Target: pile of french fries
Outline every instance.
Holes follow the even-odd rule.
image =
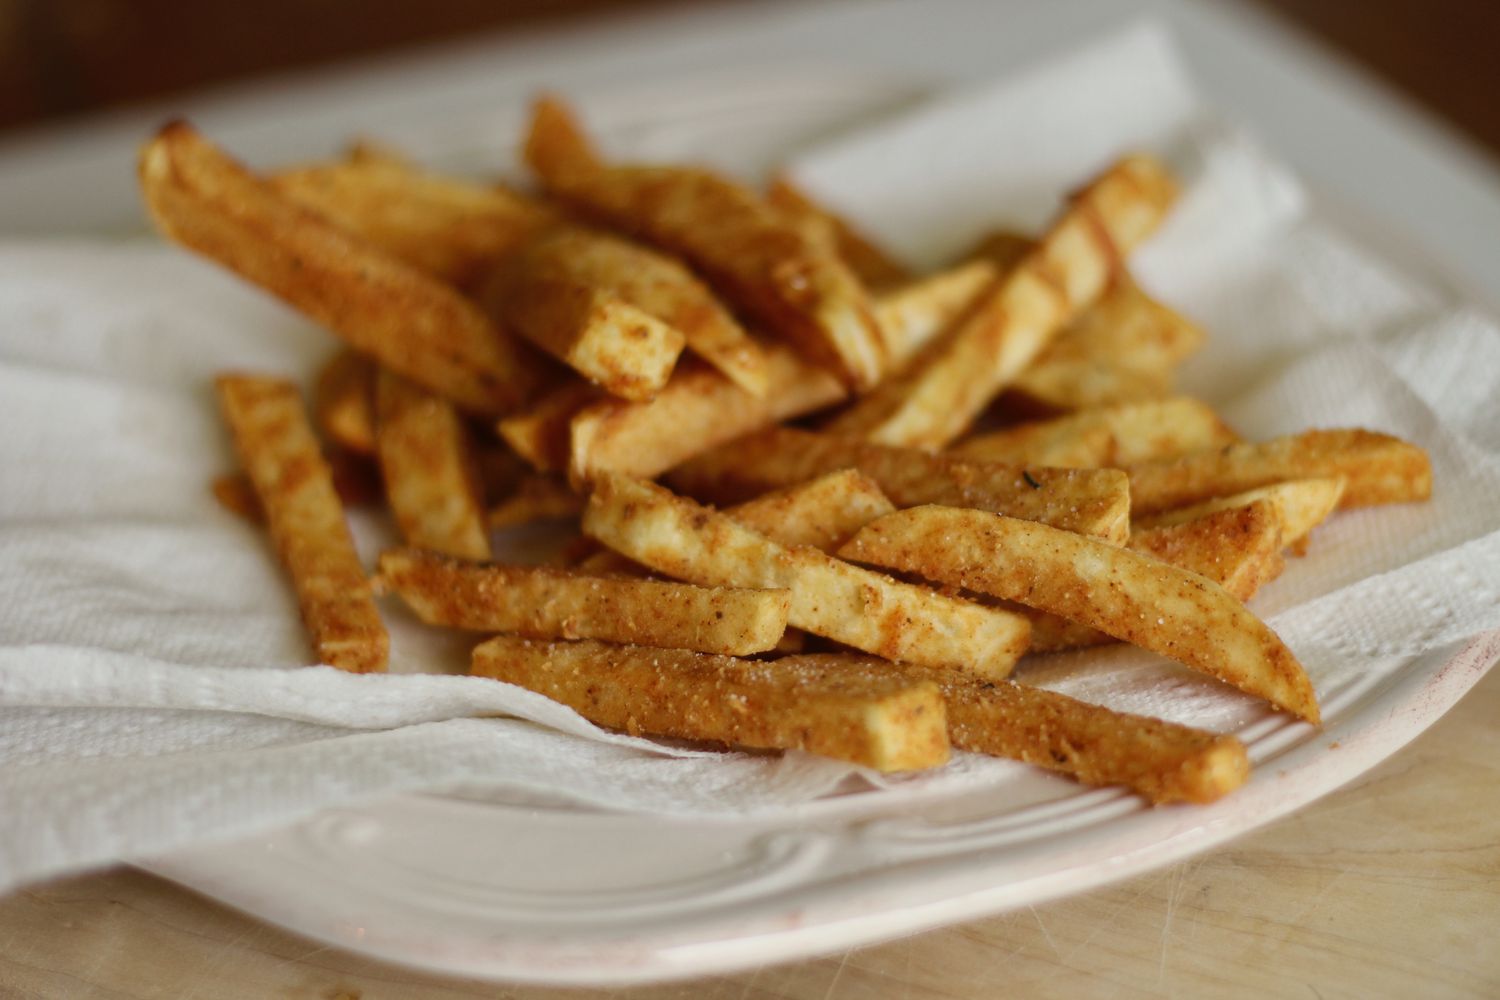
[[[915,276],[784,179],[762,192],[705,169],[613,164],[596,150],[562,102],[539,100],[524,146],[536,193],[433,175],[380,146],[356,145],[345,158],[256,176],[181,122],[167,126],[142,149],[139,179],[158,229],[286,301],[345,342],[314,384],[310,409],[293,383],[261,374],[223,374],[217,390],[244,471],[213,482],[225,506],[264,525],[293,583],[318,662],[356,671],[385,670],[389,643],[375,597],[394,594],[426,624],[493,635],[474,649],[471,672],[543,692],[606,728],[753,748],[802,749],[887,772],[941,766],[953,747],[1027,761],[1091,784],[1123,784],[1154,802],[1211,802],[1246,781],[1249,759],[1238,739],[1080,702],[1010,677],[1022,655],[1123,641],[1154,651],[1316,725],[1318,700],[1295,654],[1244,605],[1337,509],[1426,499],[1432,486],[1429,458],[1413,444],[1362,429],[1318,430],[1265,442],[1243,442],[1205,403],[1173,394],[1173,372],[1205,334],[1131,281],[1126,260],[1168,214],[1177,186],[1153,157],[1126,155],[1071,196],[1042,234],[997,233],[943,272]],[[548,566],[494,563],[491,530],[576,518],[579,536]],[[368,577],[354,550],[343,510],[384,500],[404,541]]]

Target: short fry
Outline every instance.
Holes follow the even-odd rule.
[[[362,569],[326,464],[321,456],[297,388],[284,380],[245,375],[224,375],[216,383],[219,400],[244,469],[252,481],[280,559],[291,577],[304,622],[320,662],[354,672],[383,671],[387,666],[389,638],[371,597],[369,583]]]
[[[145,199],[156,226],[168,237],[214,260],[274,294],[381,363],[477,414],[497,416],[520,403],[535,383],[534,366],[522,346],[487,320],[479,309],[454,289],[285,199],[182,122],[167,125],[141,152],[140,177]]]
[[[599,476],[583,517],[583,532],[623,555],[667,575],[703,585],[791,589],[790,625],[890,659],[967,670],[990,679],[1007,675],[1028,641],[1028,626],[1017,615],[949,597],[853,566],[809,547],[782,546],[725,515],[677,496],[651,483],[608,472]]]
[[[1345,481],[1341,478],[1291,480],[1146,516],[1135,524],[1137,535],[1144,530],[1196,521],[1215,512],[1248,507],[1262,501],[1268,503],[1280,525],[1281,541],[1284,546],[1292,546],[1304,540],[1314,527],[1320,524],[1338,507],[1345,488]]]
[[[1431,494],[1432,472],[1429,458],[1421,448],[1390,435],[1359,429],[1343,430],[1314,430],[1265,442],[1233,444],[1217,450],[1198,452],[1167,461],[1134,465],[1128,468],[1133,508],[1138,515],[1151,514],[1294,479],[1342,477],[1347,482],[1338,505],[1342,509],[1380,504],[1426,500]]]
[[[808,546],[831,554],[865,524],[896,509],[872,479],[857,470],[844,468],[797,485],[768,493],[729,509],[726,513],[740,523],[785,546]]]
[[[897,507],[936,503],[986,510],[1039,521],[1123,543],[1129,531],[1129,498],[1123,474],[1116,470],[1031,468],[966,460],[910,448],[898,448],[783,427],[773,427],[696,457],[673,472],[670,479],[675,489],[717,503],[731,502],[843,468],[855,468],[869,476]]]
[[[875,304],[875,314],[884,342],[891,372],[900,372],[923,349],[966,312],[996,281],[1001,273],[991,261],[975,260],[889,290],[878,297]]]
[[[380,577],[425,623],[478,631],[509,633],[537,639],[592,639],[730,655],[746,655],[773,649],[786,628],[791,596],[784,590],[723,588],[623,577],[599,576],[548,567],[467,564],[411,549],[385,552],[379,559]]]
[[[638,735],[654,735],[772,749],[799,749],[885,771],[915,770],[940,765],[949,758],[942,699],[931,681],[911,680],[868,666],[786,658],[768,662],[696,653],[590,642],[542,643],[501,636],[477,647],[470,672],[525,687],[567,705],[594,723]]]
[[[497,433],[519,455],[525,459],[539,472],[566,472],[569,463],[571,436],[570,426],[574,417],[587,406],[604,398],[599,390],[585,381],[570,377],[523,409],[500,420],[497,425]]]
[[[472,560],[489,559],[491,550],[468,432],[461,418],[448,402],[403,378],[382,370],[378,377],[376,395],[377,427],[377,454],[389,503],[403,537],[410,545]]]
[[[319,372],[314,385],[313,401],[315,418],[319,429],[330,442],[356,453],[370,455],[375,451],[375,438],[373,408],[376,365],[358,352],[344,348],[334,355]]]
[[[1047,526],[977,511],[931,506],[900,511],[867,525],[839,551],[842,557],[914,573],[935,581],[1018,602],[1084,624],[1173,659],[1270,701],[1274,705],[1316,724],[1320,714],[1312,686],[1299,662],[1279,637],[1223,588],[1203,577],[1131,551]]]

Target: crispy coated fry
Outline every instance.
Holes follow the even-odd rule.
[[[376,381],[377,454],[392,511],[407,544],[468,559],[489,559],[491,551],[467,428],[449,402],[402,378],[383,370]]]
[[[842,469],[800,484],[764,494],[725,511],[733,519],[784,546],[807,546],[831,553],[865,524],[896,509],[874,480],[855,469]]]
[[[931,681],[910,680],[873,667],[788,657],[772,662],[594,642],[542,643],[501,636],[475,649],[471,672],[529,688],[566,705],[597,724],[630,732],[765,748],[800,749],[886,771],[912,770],[940,765],[948,759],[945,716],[937,687]]]
[[[876,300],[875,314],[884,342],[891,372],[899,372],[927,345],[959,318],[996,282],[1002,272],[989,260],[974,260],[885,292]]]
[[[684,333],[630,302],[617,290],[629,280],[621,276],[655,262],[665,269],[670,263],[622,240],[580,229],[563,228],[548,230],[505,261],[486,284],[479,297],[490,314],[612,395],[631,400],[650,400],[665,383],[686,343]]]
[[[886,362],[866,291],[830,247],[748,189],[708,171],[676,167],[608,166],[599,160],[566,107],[554,99],[538,101],[525,155],[551,194],[592,217],[682,256],[722,292],[848,385],[861,391],[871,388],[882,376]]]
[[[970,510],[931,506],[896,512],[866,526],[839,551],[843,557],[919,574],[927,579],[1026,604],[1100,630],[1173,659],[1265,699],[1316,724],[1320,716],[1313,689],[1301,665],[1278,637],[1223,588],[1203,577],[1131,551],[1037,523]]]
[[[1136,532],[1198,520],[1214,512],[1246,507],[1261,501],[1269,503],[1280,525],[1282,545],[1293,546],[1304,540],[1314,527],[1321,523],[1338,507],[1345,488],[1345,481],[1341,478],[1320,478],[1288,481],[1147,516],[1136,523]]]
[[[335,491],[344,507],[369,506],[383,500],[383,493],[377,472],[367,458],[338,448],[324,450],[323,457],[329,469]],[[244,472],[215,477],[211,482],[211,490],[218,502],[229,511],[253,523],[264,523],[265,515],[252,482]]]
[[[1185,396],[1170,399],[1087,410],[1048,420],[1038,421],[970,438],[951,449],[951,453],[969,458],[1005,462],[1032,462],[1070,466],[1082,458],[1079,467],[1113,467],[1171,457],[1233,443],[1239,439],[1207,405]]]
[[[574,417],[587,406],[602,399],[602,394],[596,387],[575,378],[569,378],[524,409],[499,421],[496,431],[514,450],[540,472],[562,472],[568,468],[571,436],[570,426]]]
[[[873,290],[888,288],[911,280],[910,271],[853,227],[848,221],[813,201],[784,174],[773,179],[768,191],[768,199],[771,205],[808,225],[823,228],[842,259],[866,287]]]
[[[386,156],[362,155],[356,160],[283,170],[267,179],[277,193],[419,269],[452,284],[468,288],[497,262],[539,229],[556,220],[556,212],[512,191],[422,172],[411,165],[394,163]]]
[[[520,344],[493,326],[479,309],[448,286],[280,196],[181,122],[166,126],[142,151],[139,171],[144,195],[158,229],[174,240],[213,259],[283,299],[387,367],[480,414],[498,415],[519,403],[535,381],[534,367]]]
[[[673,472],[670,478],[674,488],[708,501],[724,503],[807,480],[819,474],[843,468],[856,468],[870,476],[897,507],[936,503],[987,510],[1035,520],[1123,543],[1129,531],[1129,499],[1123,475],[1116,470],[1033,468],[971,461],[909,448],[896,448],[783,427],[773,427],[696,457]]]
[[[784,345],[771,344],[765,350],[770,387],[765,398],[755,398],[711,368],[684,362],[656,399],[644,404],[604,399],[580,410],[571,421],[570,479],[577,483],[589,482],[599,471],[608,470],[646,477],[654,476],[705,450],[771,424],[820,409],[844,397],[844,390],[831,375],[806,363]]]
[[[355,672],[384,671],[388,656],[388,636],[371,598],[369,584],[360,565],[328,469],[321,456],[295,385],[276,379],[244,375],[224,375],[216,383],[220,403],[234,439],[236,450],[267,516],[270,535],[295,588],[301,613],[320,662]]]
[[[1020,616],[945,596],[850,565],[810,547],[783,546],[721,514],[644,481],[608,472],[598,478],[584,515],[583,531],[616,551],[664,574],[704,585],[789,588],[792,592],[791,625],[890,659],[967,670],[988,678],[1005,677],[1028,641],[1028,629]]]
[[[584,498],[572,489],[564,479],[552,475],[534,474],[523,477],[512,494],[491,506],[485,517],[490,528],[512,527],[542,520],[564,519],[578,516],[583,510]]]
[[[342,349],[319,371],[314,387],[314,411],[318,427],[328,440],[339,446],[364,455],[372,455],[375,449],[375,437],[373,407],[376,364],[352,349]]]
[[[1260,443],[1239,443],[1162,462],[1137,464],[1129,468],[1133,509],[1142,516],[1293,479],[1344,477],[1346,485],[1339,502],[1340,509],[1429,499],[1432,483],[1431,461],[1421,448],[1386,434],[1359,429],[1345,430],[1313,430]]]
[[[430,553],[404,550],[383,553],[379,561],[380,578],[427,624],[545,639],[591,639],[732,655],[745,655],[773,649],[786,628],[790,597],[786,590],[749,590],[586,574],[548,567],[465,564]]]
[[[1175,185],[1163,166],[1149,157],[1137,155],[1119,161],[1076,196],[1045,237],[954,328],[929,347],[908,369],[886,382],[839,417],[829,429],[886,444],[942,447],[963,433],[990,400],[1030,364],[1058,330],[1103,293],[1119,268],[1120,258],[1155,228],[1175,195]]]

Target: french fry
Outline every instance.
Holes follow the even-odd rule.
[[[1361,429],[1313,430],[1260,443],[1241,443],[1160,462],[1136,464],[1128,468],[1133,509],[1138,516],[1155,513],[1290,480],[1314,478],[1345,478],[1346,484],[1339,501],[1339,509],[1424,500],[1431,496],[1432,476],[1430,460],[1421,448],[1392,436]]]
[[[395,372],[404,375],[477,414],[497,416],[519,404],[533,385],[536,369],[521,345],[491,324],[477,307],[450,287],[282,197],[185,125],[180,122],[166,126],[141,152],[140,177],[144,196],[157,227],[168,237],[212,259],[271,292]]]
[[[874,480],[855,469],[842,469],[803,483],[767,493],[729,509],[725,513],[740,523],[784,546],[808,546],[831,554],[865,524],[896,509]]]
[[[1320,716],[1312,686],[1299,662],[1275,634],[1222,587],[1205,578],[1132,551],[1036,523],[972,510],[930,506],[901,511],[870,523],[840,550],[841,557],[917,574],[929,580],[1019,602],[1080,623],[1171,658],[1266,700],[1315,724]]]
[[[483,185],[423,172],[410,164],[393,162],[389,154],[372,155],[367,151],[356,159],[284,170],[267,178],[273,191],[419,269],[455,286],[470,287],[496,263],[537,231],[557,220],[557,212],[517,193],[492,185]]]
[[[1158,805],[1175,802],[1210,803],[1242,786],[1249,776],[1250,765],[1244,746],[1236,737],[1121,712],[1011,680],[984,683],[952,671],[870,661],[870,669],[885,669],[912,679],[929,679],[939,686],[945,705],[950,743],[960,749],[1018,760],[1070,776],[1087,785],[1124,785]],[[815,659],[849,659],[848,654],[825,654]]]
[[[514,527],[542,520],[555,520],[575,517],[582,513],[585,499],[576,492],[560,477],[544,474],[532,474],[522,478],[513,493],[490,506],[486,516],[487,525],[494,529]]]
[[[377,453],[389,503],[403,537],[410,545],[473,560],[489,559],[491,550],[467,429],[449,402],[388,371],[381,371],[376,385]]]
[[[379,561],[380,580],[428,624],[478,631],[508,633],[536,639],[590,639],[731,655],[746,655],[773,649],[786,628],[790,596],[785,590],[702,587],[682,583],[593,575],[548,567],[467,564],[422,551],[400,550],[383,553]]]
[[[1221,447],[1239,439],[1205,403],[1184,396],[1169,399],[1086,410],[1049,420],[1038,421],[972,437],[951,449],[949,453],[973,459],[1018,463],[1030,462],[1081,467],[1110,467],[1174,457],[1195,451]]]
[[[910,271],[863,235],[845,219],[816,203],[786,176],[782,175],[773,179],[768,191],[768,201],[775,208],[808,225],[824,229],[840,257],[867,289],[880,290],[911,281]]]
[[[882,377],[886,364],[866,290],[830,247],[748,189],[711,172],[677,167],[610,166],[600,161],[565,105],[550,98],[537,102],[525,156],[550,193],[586,215],[682,256],[720,291],[853,389],[868,390]]]
[[[727,503],[843,468],[856,468],[873,479],[894,504],[905,507],[934,503],[981,509],[1040,521],[1123,544],[1129,532],[1129,499],[1123,475],[1116,470],[1033,468],[971,461],[910,448],[897,448],[784,427],[772,427],[693,458],[670,475],[673,488],[711,502]]]
[[[328,467],[335,492],[344,507],[362,507],[380,502],[383,498],[383,491],[376,471],[367,458],[338,448],[323,451],[323,458]],[[217,476],[211,481],[211,491],[221,506],[251,523],[264,524],[265,516],[253,484],[247,475],[242,472]]]
[[[365,455],[373,455],[375,448],[375,435],[373,410],[374,388],[377,365],[356,351],[347,348],[339,351],[320,369],[314,385],[314,414],[318,427],[327,439],[340,447]]]
[[[1100,297],[1118,271],[1121,257],[1155,228],[1175,195],[1175,185],[1163,166],[1149,157],[1139,155],[1123,158],[1078,194],[1042,240],[949,332],[929,347],[911,366],[867,395],[828,426],[830,430],[892,445],[943,447],[962,434],[996,394],[1020,375],[1064,324]]]
[[[500,636],[476,647],[470,672],[528,688],[571,707],[595,724],[629,732],[771,749],[799,749],[885,771],[914,770],[941,765],[948,757],[945,717],[937,686],[930,681],[910,680],[875,667],[785,657],[772,663],[696,653],[590,642],[544,643]]]
[[[666,575],[704,585],[791,589],[793,596],[789,622],[796,627],[893,660],[962,669],[990,679],[1006,676],[1028,641],[1028,628],[1021,617],[900,582],[838,560],[808,546],[782,546],[725,515],[675,495],[649,482],[607,472],[598,477],[583,518],[583,532],[629,558]]]
[[[705,450],[771,424],[815,411],[844,397],[844,388],[829,374],[808,364],[784,345],[768,344],[765,348],[769,388],[766,397],[757,399],[716,371],[700,364],[685,361],[656,398],[643,404],[604,399],[580,410],[571,420],[569,478],[577,484],[587,483],[603,470],[651,478]]]
[[[687,341],[682,332],[619,295],[620,274],[655,263],[666,270],[670,263],[622,240],[580,229],[562,228],[547,231],[525,245],[494,273],[479,295],[488,313],[610,394],[630,400],[649,400],[663,387]]]
[[[585,381],[570,377],[521,410],[500,420],[497,425],[497,433],[518,454],[525,459],[539,472],[566,472],[569,463],[571,435],[570,425],[574,417],[587,406],[604,398],[599,390]]]
[[[921,351],[977,301],[979,297],[996,282],[1002,272],[991,262],[983,259],[965,262],[955,267],[887,291],[875,300],[875,315],[881,332],[891,372],[900,372]]]
[[[1137,535],[1143,530],[1195,521],[1215,512],[1247,507],[1262,501],[1269,503],[1279,523],[1283,546],[1293,546],[1304,540],[1314,527],[1320,524],[1338,507],[1345,488],[1345,481],[1341,478],[1317,478],[1287,481],[1146,516],[1135,523]]]
[[[279,557],[291,578],[304,622],[320,662],[354,672],[384,671],[388,657],[388,636],[371,597],[369,583],[361,567],[327,466],[323,461],[296,386],[283,380],[246,375],[222,375],[216,381],[217,394],[243,467],[253,483]]]

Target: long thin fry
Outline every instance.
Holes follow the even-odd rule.
[[[809,225],[822,228],[842,259],[866,287],[873,290],[885,289],[910,281],[910,271],[862,234],[847,220],[815,202],[784,174],[773,179],[767,194],[770,205]]]
[[[577,378],[570,377],[525,408],[500,420],[497,425],[497,433],[518,454],[525,459],[539,472],[562,472],[568,469],[571,441],[571,423],[574,417],[587,406],[602,399],[603,395],[597,388]]]
[[[915,770],[940,765],[948,759],[945,716],[937,686],[929,681],[910,680],[876,668],[787,657],[773,663],[681,651],[610,645],[598,642],[544,643],[500,636],[475,648],[471,672],[526,687],[573,708],[593,723],[639,735],[647,734],[772,749],[799,749],[885,771]]]
[[[890,368],[893,373],[903,370],[919,352],[966,312],[995,282],[1002,272],[989,260],[974,260],[889,290],[876,299],[875,314],[884,342]]]
[[[445,400],[398,376],[382,370],[377,379],[377,454],[389,502],[403,537],[413,546],[474,560],[489,559],[491,550],[468,432],[457,412]]]
[[[384,498],[377,471],[366,457],[337,448],[323,451],[323,457],[328,467],[335,492],[344,508],[367,506],[378,503]],[[215,477],[211,482],[211,492],[224,508],[250,522],[260,524],[265,523],[265,514],[249,476],[242,472]]]
[[[989,678],[1006,676],[1028,641],[1028,628],[1019,616],[949,597],[853,566],[806,546],[782,546],[730,518],[642,480],[607,472],[598,478],[583,519],[583,532],[631,559],[667,575],[705,585],[791,589],[791,625],[889,659],[968,670]]]
[[[360,564],[328,469],[321,456],[296,386],[283,380],[246,375],[224,375],[215,381],[219,399],[243,467],[251,480],[268,521],[269,532],[296,591],[302,618],[320,662],[355,672],[384,671],[388,656],[388,636],[372,600],[369,584]]]
[[[1169,657],[1265,699],[1314,723],[1320,718],[1316,698],[1303,668],[1279,637],[1220,586],[1203,577],[1131,551],[1037,523],[970,510],[931,506],[900,511],[867,525],[839,551],[843,557],[914,573],[935,581],[1018,602],[1098,629],[1115,637]]]
[[[402,550],[383,553],[379,562],[380,581],[395,591],[425,623],[544,639],[591,639],[731,655],[746,655],[773,649],[786,628],[790,597],[787,591],[694,586],[690,584],[595,575],[548,567],[465,564],[426,552]]]
[[[1239,439],[1205,403],[1184,396],[1170,399],[1087,410],[1048,420],[1038,421],[972,437],[951,449],[950,453],[976,459],[1005,462],[1032,462],[1072,466],[1075,460],[1086,460],[1079,467],[1115,466],[1163,459],[1231,444]]]
[[[170,238],[215,260],[281,298],[383,364],[476,413],[497,416],[521,402],[535,381],[534,365],[521,345],[490,323],[476,306],[446,285],[282,197],[180,121],[167,126],[141,151],[140,176],[144,196],[157,227]]]
[[[774,427],[696,457],[673,472],[670,481],[676,489],[702,499],[725,504],[843,468],[856,468],[870,477],[897,507],[934,503],[982,509],[1043,522],[1123,543],[1129,531],[1129,497],[1123,474],[1116,470],[1031,468],[966,460],[909,448],[898,448],[783,427]]]
[[[907,370],[886,382],[839,417],[829,429],[886,444],[943,447],[963,433],[991,399],[1025,369],[1065,323],[1100,296],[1118,269],[1121,257],[1155,228],[1175,194],[1175,184],[1159,162],[1139,154],[1122,159],[1078,194],[1034,250],[998,282],[961,323],[935,343]]]

